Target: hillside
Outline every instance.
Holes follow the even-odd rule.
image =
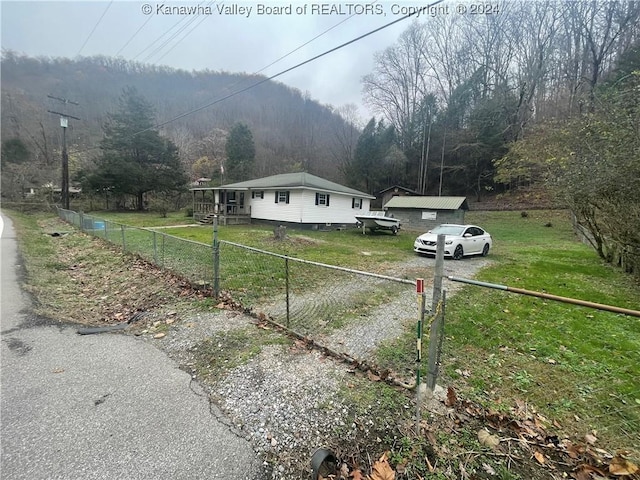
[[[229,95],[265,79],[261,76],[217,71],[186,71],[141,64],[107,57],[90,57],[73,60],[62,58],[32,58],[4,51],[1,65],[2,103],[2,141],[19,138],[28,145],[30,162],[40,166],[38,179],[34,178],[32,183],[57,179],[62,135],[58,117],[46,111],[56,111],[79,117],[80,121],[71,120],[67,135],[72,172],[91,160],[102,137],[102,126],[108,114],[117,108],[118,98],[126,86],[136,87],[155,108],[157,124],[161,124],[205,105],[211,106],[160,127],[160,132],[174,141],[180,150],[180,155],[191,177],[213,176],[222,158],[226,133],[235,122],[244,122],[251,128],[256,146],[256,177],[302,169],[337,182],[344,181],[341,168],[347,152],[351,151],[358,134],[355,127],[346,121],[330,107],[321,105],[298,90],[274,81],[268,81],[237,95]],[[80,105],[63,104],[47,95],[72,100]]]

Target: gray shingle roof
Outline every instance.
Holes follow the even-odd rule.
[[[275,175],[246,181],[223,185],[215,188],[220,190],[277,189],[296,189],[307,188],[321,191],[341,193],[366,198],[374,199],[375,197],[370,195],[310,174],[305,172],[300,172],[296,173],[291,173]]]
[[[468,210],[468,205],[465,197],[451,197],[417,196],[396,196],[384,205],[384,208],[406,208],[441,210],[454,210],[461,209]]]

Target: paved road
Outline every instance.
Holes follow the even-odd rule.
[[[72,326],[54,324],[29,313],[30,299],[20,289],[17,281],[21,271],[12,222],[3,215],[0,219],[1,255],[1,308],[0,437],[1,445],[0,476],[3,480],[74,479],[172,479],[264,479],[259,461],[248,443],[235,435],[212,415],[206,397],[197,395],[190,387],[190,377],[166,356],[151,345],[137,338],[114,333],[80,336]],[[194,391],[201,393],[196,384],[192,384]]]

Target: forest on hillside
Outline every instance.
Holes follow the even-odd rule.
[[[264,77],[237,73],[206,71],[190,72],[106,57],[89,57],[72,60],[63,58],[34,58],[3,50],[1,67],[2,81],[2,142],[19,138],[27,148],[29,158],[21,179],[24,187],[36,187],[48,182],[59,186],[62,134],[58,116],[47,111],[61,112],[82,119],[78,121],[70,119],[67,136],[71,177],[77,171],[88,167],[100,154],[99,145],[104,136],[104,126],[110,114],[117,110],[119,98],[125,89],[134,87],[153,107],[156,122],[160,123],[197,109],[256,83],[264,81]],[[355,145],[359,129],[331,107],[321,105],[302,92],[277,82],[267,81],[240,94],[160,127],[158,131],[177,146],[182,164],[190,178],[208,177],[220,182],[220,166],[224,161],[226,138],[233,125],[241,121],[250,128],[256,145],[256,157],[252,177],[304,170],[335,181],[344,181],[342,160]],[[63,103],[48,96],[71,100],[79,105]]]
[[[620,61],[632,61],[640,43],[640,3],[632,1],[542,0],[489,3],[474,15],[424,15],[410,22],[394,44],[374,54],[375,68],[362,79],[363,99],[376,113],[376,118],[359,120],[350,108],[337,109],[320,105],[301,92],[271,80],[206,108],[200,108],[264,78],[229,72],[189,72],[106,57],[67,59],[31,58],[4,51],[2,59],[2,141],[20,137],[26,144],[32,163],[46,166],[36,171],[56,183],[61,134],[57,119],[46,111],[62,108],[48,94],[77,101],[80,106],[64,105],[68,113],[83,119],[72,122],[70,158],[71,170],[85,168],[98,154],[105,121],[125,87],[133,86],[153,105],[159,123],[193,110],[198,111],[160,127],[159,131],[176,145],[189,178],[215,177],[225,159],[225,143],[231,127],[240,121],[249,127],[255,143],[255,159],[250,174],[252,178],[278,173],[303,170],[373,194],[392,185],[401,185],[427,195],[463,194],[480,201],[486,195],[545,182],[533,169],[518,171],[507,167],[517,161],[514,146],[553,123],[585,119],[603,110],[603,88],[616,74]]]

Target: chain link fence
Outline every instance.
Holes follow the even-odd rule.
[[[123,249],[123,251],[135,254],[147,261],[183,277],[195,285],[210,285],[213,277],[212,246],[176,237],[151,229],[133,227],[85,214],[59,208],[58,213],[60,218],[90,235],[101,238]]]
[[[263,314],[298,334],[311,339],[319,345],[362,362],[374,361],[380,369],[389,368],[398,372],[406,383],[413,383],[415,357],[386,359],[380,352],[380,346],[399,338],[407,339],[415,329],[420,312],[415,281],[358,271],[290,257],[226,241],[217,241],[217,247],[165,234],[155,230],[128,226],[72,211],[59,209],[59,217],[89,234],[103,239],[160,267],[171,271],[198,285],[211,286],[216,291],[227,290],[236,301],[259,316]],[[589,423],[593,428],[616,433],[623,443],[638,448],[639,417],[626,408],[589,416]],[[565,392],[567,403],[580,404],[597,392]],[[429,374],[436,375],[440,363],[438,355],[434,364],[422,364],[423,374],[429,384]],[[626,402],[638,402],[638,388],[633,388]],[[549,403],[557,402],[556,394],[550,392]],[[444,363],[454,361],[444,357]],[[425,325],[425,337],[429,328]],[[629,356],[638,356],[634,351]]]
[[[226,241],[218,241],[218,247],[165,234],[153,229],[133,227],[69,210],[59,209],[59,217],[88,234],[101,238],[160,267],[176,273],[196,285],[213,287],[216,292],[224,290],[243,306],[258,315],[263,314],[299,335],[309,338],[339,354],[344,354],[357,360],[370,360],[378,345],[387,339],[398,337],[414,328],[418,313],[414,281],[349,269],[290,257]]]

